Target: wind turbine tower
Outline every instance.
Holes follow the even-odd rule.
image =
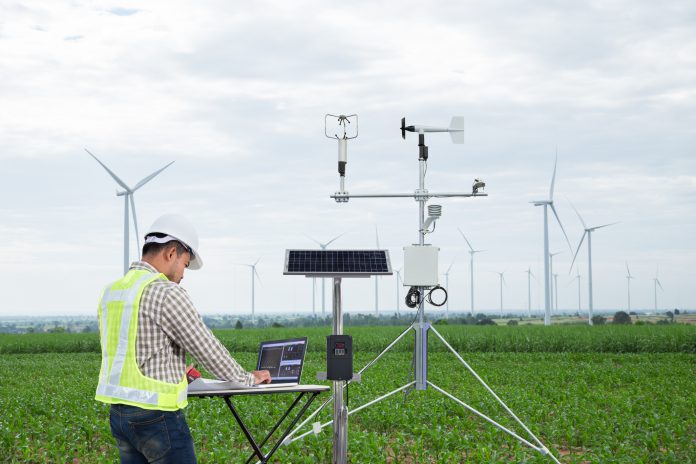
[[[656,313],[658,311],[657,296],[657,287],[659,286],[661,290],[665,291],[664,290],[660,282],[658,277],[659,269],[656,271],[656,275],[654,279],[653,277],[654,285],[654,308]]]
[[[531,271],[531,268],[528,268],[528,270],[524,272],[527,273],[528,277],[528,317],[531,317],[531,277],[533,277],[533,275]]]
[[[445,273],[444,272],[445,280],[445,287],[449,293],[449,274],[452,267],[454,263],[454,261],[452,261],[452,262]],[[446,318],[450,317],[449,316],[449,299],[448,297],[446,304]]]
[[[321,249],[324,250],[334,241],[346,234],[344,233],[333,238],[325,243],[321,243],[311,237],[306,236],[311,240],[321,247]],[[321,299],[322,303],[322,318],[325,318],[325,278],[322,278],[322,295]],[[316,278],[313,278],[313,314],[315,314],[315,299],[314,295]]]
[[[531,202],[535,206],[544,206],[544,272],[545,298],[545,308],[544,325],[551,325],[551,294],[550,271],[549,267],[550,261],[549,253],[548,220],[548,207],[550,207],[561,229],[572,253],[572,247],[566,234],[559,217],[554,207],[553,196],[557,163],[557,154],[556,156],[549,194],[548,200],[539,200]]]
[[[251,264],[240,264],[238,265],[249,267],[251,270],[251,310],[252,324],[255,324],[255,277],[260,277],[256,270],[256,266],[261,258],[259,258],[255,263]]]
[[[629,314],[631,310],[631,299],[630,286],[630,282],[634,277],[631,275],[629,267],[626,261],[627,276],[626,274],[627,284],[627,307]]]
[[[583,226],[584,232],[582,236],[570,267],[572,269],[575,260],[586,235],[588,241],[587,245],[588,251],[588,284],[589,294],[588,305],[589,325],[593,325],[592,319],[593,315],[593,297],[592,274],[592,249],[591,240],[592,232],[598,229],[616,224],[616,222],[588,228],[580,214],[573,204],[571,202],[571,205],[575,211]]]
[[[470,308],[472,318],[474,315],[474,254],[485,251],[487,250],[474,250],[470,243],[466,237],[463,233],[459,227],[458,230],[466,242],[469,248],[470,260],[470,294],[471,304]]]
[[[501,318],[503,315],[503,291],[504,277],[504,273],[505,271],[501,272],[496,272],[496,274],[498,274],[500,278],[500,312]]]
[[[102,162],[94,155],[85,148],[85,151],[99,163],[124,191],[117,191],[116,196],[124,196],[124,263],[123,267],[125,275],[128,271],[130,265],[129,256],[129,206],[132,212],[138,251],[138,257],[141,252],[140,245],[140,237],[138,229],[137,219],[134,198],[134,194],[138,189],[142,187],[169,166],[175,162],[173,161],[144,178],[133,187],[131,188],[124,182]]]
[[[558,308],[557,297],[554,298],[557,292],[557,285],[553,285],[551,288],[552,313],[556,312]],[[557,275],[553,273],[553,257],[563,252],[558,252],[554,253],[549,253],[549,267],[550,275],[552,276]]]

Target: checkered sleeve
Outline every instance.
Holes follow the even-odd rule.
[[[229,352],[204,323],[185,290],[176,284],[170,287],[164,298],[160,326],[169,336],[173,340],[205,367],[206,370],[221,380],[230,380],[253,386],[255,380],[254,376],[233,359]]]

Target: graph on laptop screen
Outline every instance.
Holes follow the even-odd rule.
[[[307,339],[305,338],[286,340],[262,342],[260,347],[257,365],[257,370],[269,370],[273,383],[295,382],[299,383],[306,349]]]

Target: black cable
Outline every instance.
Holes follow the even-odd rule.
[[[425,299],[428,303],[434,306],[439,307],[443,306],[446,303],[448,296],[446,289],[438,285],[434,287],[426,294]],[[442,302],[441,303],[437,303],[433,302],[432,297],[432,293],[436,290],[440,290],[445,293],[444,294],[444,298]]]
[[[420,304],[421,300],[421,296],[418,288],[414,286],[410,288],[405,298],[405,303],[407,307],[411,308],[415,308]]]

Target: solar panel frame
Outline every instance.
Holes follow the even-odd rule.
[[[285,253],[284,275],[304,275],[308,277],[367,277],[375,275],[393,275],[389,254],[389,250],[343,250],[289,249]]]

